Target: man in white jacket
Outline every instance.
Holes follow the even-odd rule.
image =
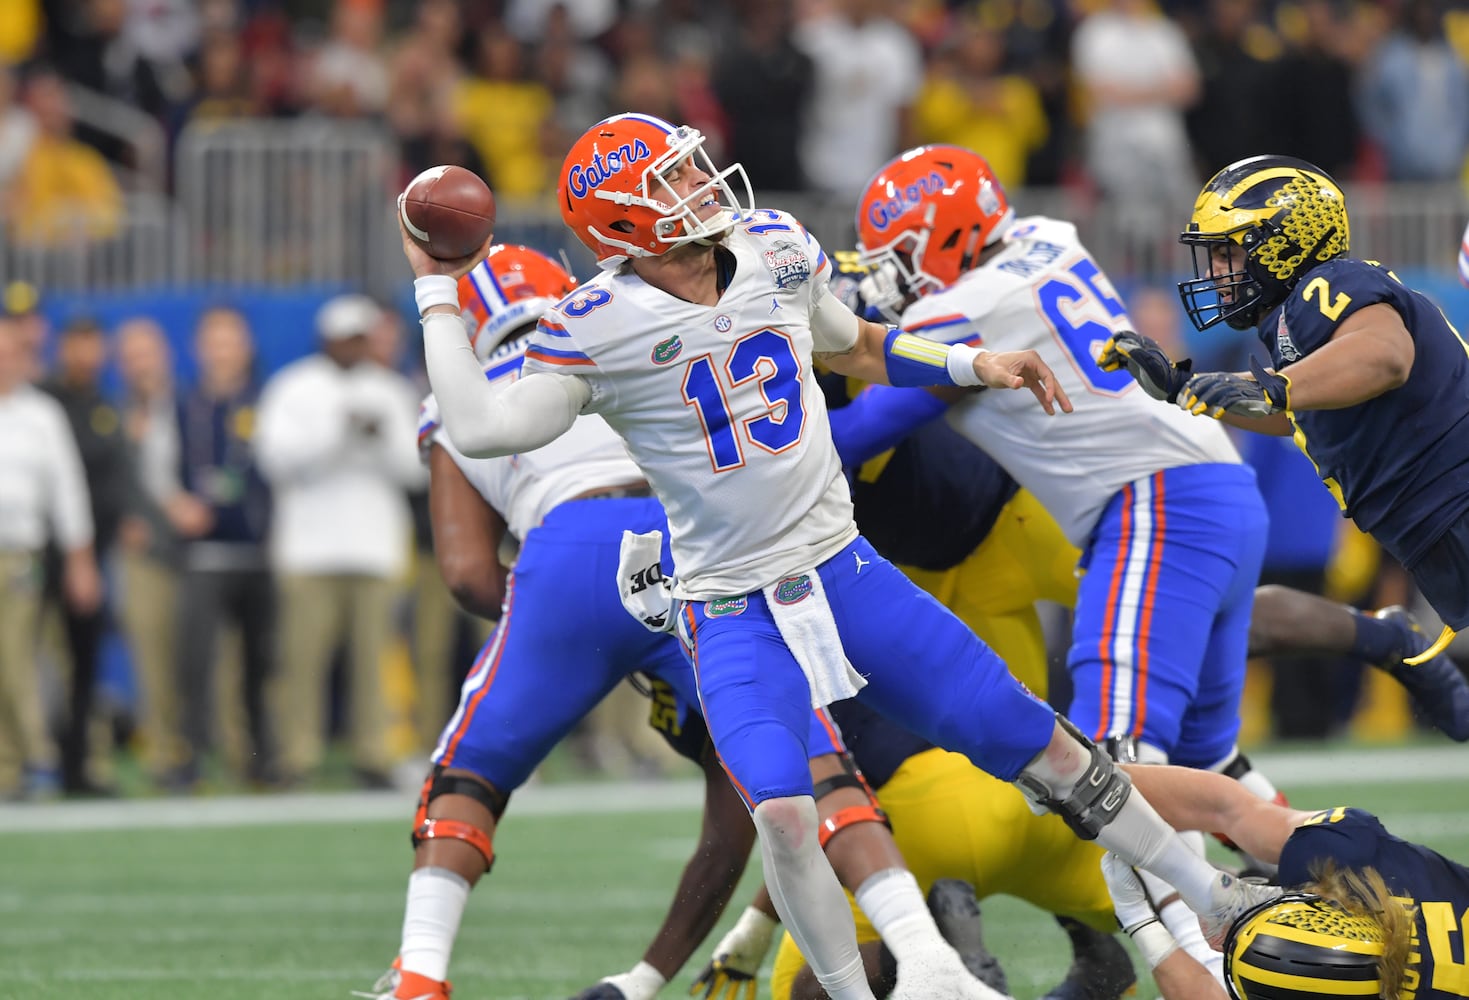
[[[377,306],[364,296],[344,295],[327,302],[316,317],[321,351],[282,368],[266,385],[259,408],[255,444],[262,471],[274,488],[275,504],[271,549],[281,602],[281,658],[275,710],[281,741],[281,774],[290,784],[308,778],[321,762],[325,713],[324,696],[332,653],[341,640],[348,644],[352,760],[360,782],[373,788],[387,785],[388,760],[383,735],[386,725],[380,662],[388,640],[393,605],[410,549],[410,516],[405,491],[423,479],[415,447],[417,395],[406,378],[370,360],[368,335],[380,316]]]

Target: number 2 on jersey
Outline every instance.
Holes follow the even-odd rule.
[[[744,434],[752,444],[775,455],[800,441],[805,419],[801,395],[800,365],[790,338],[775,329],[765,328],[737,340],[723,367],[730,390],[756,378],[767,411],[742,422]],[[687,362],[682,389],[685,405],[694,406],[703,430],[713,470],[716,474],[744,466],[743,448],[728,402],[725,386],[710,355],[702,355]]]
[[[1112,334],[1112,330],[1097,318],[1089,318],[1088,314],[1103,310],[1108,318],[1114,320],[1126,316],[1125,308],[1119,300],[1098,284],[1098,279],[1106,280],[1091,258],[1084,257],[1070,266],[1067,277],[1056,276],[1042,284],[1035,292],[1038,308],[1073,361],[1077,372],[1092,391],[1115,396],[1135,384],[1127,371],[1103,372],[1097,366],[1094,353]]]

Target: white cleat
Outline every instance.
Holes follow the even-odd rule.
[[[1277,886],[1263,885],[1242,880],[1225,872],[1220,872],[1211,890],[1212,904],[1209,911],[1199,914],[1199,924],[1207,943],[1216,951],[1222,951],[1225,938],[1232,926],[1247,912],[1282,895],[1284,890]]]

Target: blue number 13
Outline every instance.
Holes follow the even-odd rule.
[[[805,416],[802,403],[800,365],[789,337],[769,327],[743,337],[734,346],[723,367],[731,390],[755,378],[766,407],[765,411],[741,422],[746,436],[752,444],[775,455],[798,443],[803,433]],[[714,472],[728,471],[745,465],[743,449],[728,402],[725,387],[709,355],[702,355],[687,363],[682,389],[684,404],[696,408]]]

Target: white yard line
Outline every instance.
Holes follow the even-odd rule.
[[[0,806],[0,834],[141,829],[234,827],[291,823],[342,823],[410,820],[415,804],[413,793],[337,793],[188,798],[157,798],[93,802],[64,802]],[[1452,786],[1453,805],[1469,804],[1469,747],[1444,746],[1423,748],[1309,750],[1251,755],[1254,763],[1282,789],[1302,786],[1350,789],[1354,785],[1380,783],[1416,784],[1446,783]],[[517,816],[564,816],[696,809],[702,803],[703,783],[700,779],[659,782],[562,784],[524,788],[515,794],[512,812]]]

